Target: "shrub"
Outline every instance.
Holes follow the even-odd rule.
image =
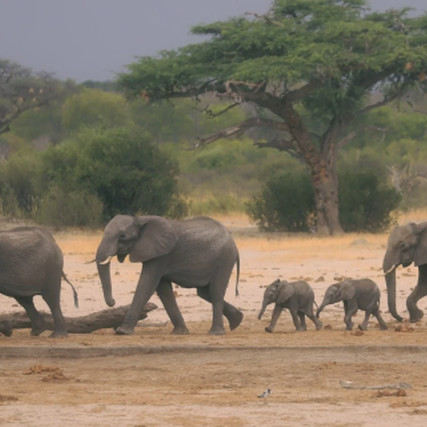
[[[247,205],[247,213],[263,231],[307,231],[314,225],[315,217],[314,197],[311,183],[307,174],[299,173],[280,173],[267,179],[260,193],[252,198]],[[372,172],[346,172],[339,175],[339,200],[340,220],[344,231],[358,231],[377,232],[382,231],[389,227],[393,221],[392,212],[398,207],[401,197],[397,191],[392,188],[380,185],[378,177]]]
[[[116,214],[130,214],[145,213],[163,215],[167,213],[177,192],[177,184],[176,180],[177,168],[176,164],[170,160],[168,156],[151,143],[148,136],[122,128],[105,130],[88,128],[82,131],[72,139],[43,153],[44,180],[46,188],[56,187],[66,192],[73,192],[94,195],[103,205],[103,216],[106,221]]]
[[[185,215],[186,211],[185,201],[179,197],[177,187],[177,166],[169,157],[152,144],[149,137],[128,129],[119,128],[106,130],[86,127],[72,138],[42,152],[16,153],[7,162],[0,166],[0,194],[2,214],[30,218],[49,225],[95,226],[117,214],[144,214],[169,215],[177,217]]]
[[[102,225],[103,204],[96,196],[86,191],[76,191],[66,192],[63,190],[55,187],[45,194],[41,201],[40,208],[37,213],[36,218],[39,223],[55,226],[82,226],[97,227]]]
[[[262,190],[247,203],[247,212],[249,216],[262,230],[269,231],[308,231],[310,227],[310,220],[313,216],[314,210],[314,199],[312,187],[308,175],[303,173],[289,173],[285,172],[272,175],[268,177]]]
[[[372,172],[347,172],[341,174],[339,180],[339,202],[340,220],[343,230],[348,232],[353,231],[357,231],[378,232],[383,231],[389,227],[393,221],[392,213],[398,206],[401,200],[400,194],[394,189],[390,187],[381,187],[377,176]]]

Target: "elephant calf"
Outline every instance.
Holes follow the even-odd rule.
[[[281,313],[284,308],[288,308],[291,314],[296,330],[305,332],[306,328],[305,316],[309,317],[315,325],[317,330],[322,329],[322,323],[316,317],[313,311],[314,293],[310,285],[304,281],[288,282],[277,279],[266,288],[263,299],[262,306],[257,319],[261,319],[267,306],[274,302],[275,305],[271,320],[270,325],[265,328],[265,332],[272,332]]]
[[[376,283],[369,279],[362,279],[358,280],[348,279],[341,282],[330,285],[326,290],[323,301],[317,311],[316,316],[319,317],[319,315],[326,305],[333,304],[343,300],[345,313],[344,320],[346,326],[346,330],[352,330],[353,326],[352,317],[359,309],[365,311],[365,318],[361,325],[359,325],[359,329],[366,330],[368,325],[369,318],[371,314],[376,317],[382,330],[387,329],[387,326],[380,314],[379,310],[380,302],[380,292]]]

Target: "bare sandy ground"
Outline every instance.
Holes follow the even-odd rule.
[[[427,325],[424,319],[415,325],[395,322],[387,312],[384,280],[380,271],[387,235],[350,234],[342,237],[321,239],[311,235],[261,234],[242,217],[219,218],[233,231],[241,256],[240,297],[234,295],[235,275],[231,279],[226,299],[243,310],[245,317],[239,328],[220,337],[208,335],[211,316],[210,306],[197,297],[194,290],[176,289],[177,299],[191,333],[187,336],[172,336],[170,323],[157,297],[151,298],[160,307],[141,322],[132,336],[117,336],[109,329],[86,335],[71,335],[65,339],[49,339],[47,333],[40,337],[31,337],[28,330],[16,330],[11,338],[0,336],[0,426],[72,426],[76,425],[95,426],[197,426],[204,425],[253,426],[262,424],[270,426],[298,425],[323,426],[404,426],[427,424]],[[317,332],[309,320],[307,332],[295,332],[289,312],[283,313],[273,334],[264,333],[273,309],[268,310],[261,321],[257,320],[264,287],[277,278],[289,280],[305,279],[310,283],[320,303],[326,286],[345,277],[361,278],[368,277],[376,281],[382,291],[382,311],[389,328],[381,332],[373,318],[366,332],[344,331],[343,310],[340,304],[326,307],[321,317],[325,328]],[[74,308],[72,294],[67,284],[63,284],[62,305],[65,316],[79,316],[106,308],[94,264],[86,264],[93,256],[102,232],[56,231],[55,236],[65,255],[65,272],[79,292],[80,309]],[[113,265],[113,292],[118,305],[130,304],[141,266],[126,262]],[[416,281],[416,268],[398,269],[398,309],[406,318],[405,300]],[[0,295],[2,312],[21,310],[13,300]],[[273,391],[266,400],[256,397],[268,387]],[[415,213],[401,221],[426,219]],[[427,298],[420,302],[420,308],[427,311]],[[47,310],[42,300],[37,299],[39,309]],[[359,312],[354,323],[361,322],[363,314]]]

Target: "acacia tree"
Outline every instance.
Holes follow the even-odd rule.
[[[294,149],[304,160],[310,171],[314,191],[317,220],[317,231],[322,234],[342,233],[338,208],[338,183],[336,169],[337,151],[357,134],[352,126],[360,115],[397,98],[414,85],[424,87],[427,67],[427,17],[408,18],[409,9],[391,10],[384,13],[370,13],[365,0],[275,0],[266,15],[249,14],[227,21],[192,27],[192,33],[205,36],[205,41],[172,51],[164,51],[155,57],[143,57],[128,66],[128,72],[119,76],[119,82],[129,97],[142,97],[153,100],[181,97],[194,97],[197,101],[205,94],[213,94],[228,102],[222,114],[244,103],[255,105],[257,114],[236,125],[200,139],[200,143],[207,144],[221,137],[238,135],[253,127],[267,127],[281,132],[281,137],[266,141],[265,145],[284,150]]]
[[[45,73],[34,73],[29,69],[7,60],[0,59],[0,134],[10,131],[10,124],[26,111],[40,107],[48,104],[53,100],[59,98],[61,87],[58,81],[52,78],[51,74]]]

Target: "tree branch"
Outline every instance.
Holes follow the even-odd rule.
[[[274,128],[282,131],[289,132],[289,128],[285,123],[277,121],[259,118],[251,118],[236,125],[221,130],[217,132],[202,138],[197,138],[197,142],[195,148],[205,145],[209,144],[221,138],[237,137],[241,135],[250,128],[255,127],[259,127]]]

